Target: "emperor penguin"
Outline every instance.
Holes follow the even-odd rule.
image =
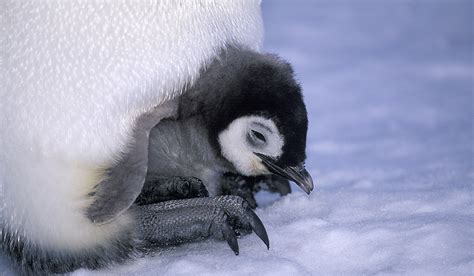
[[[238,252],[235,234],[227,221],[232,220],[238,227],[251,228],[268,244],[268,238],[260,220],[238,196],[187,199],[184,209],[180,200],[136,207],[132,205],[141,191],[146,177],[148,158],[133,159],[138,156],[147,156],[149,132],[160,120],[177,116],[179,105],[176,99],[198,79],[202,70],[227,47],[236,46],[259,52],[262,44],[263,30],[259,0],[208,1],[188,0],[166,1],[153,0],[139,1],[18,1],[8,0],[1,3],[2,32],[1,89],[0,179],[1,191],[1,248],[24,273],[65,273],[82,267],[93,269],[118,263],[133,257],[139,249],[207,236],[226,239],[233,250]],[[122,172],[116,164],[128,164],[129,170]]]
[[[260,53],[246,49],[230,47],[226,49],[207,66],[193,86],[178,98],[178,114],[173,118],[164,119],[151,130],[149,141],[149,158],[147,178],[142,192],[137,200],[138,204],[147,204],[166,199],[187,198],[194,192],[197,196],[208,194],[212,197],[229,193],[228,188],[233,186],[231,181],[242,181],[248,178],[275,174],[281,178],[266,177],[265,181],[272,183],[282,178],[293,181],[309,194],[313,188],[313,180],[304,167],[306,138],[308,122],[307,114],[300,87],[296,81],[290,64],[275,55]],[[252,193],[242,193],[242,189],[237,189],[233,194],[243,196],[253,208],[257,205]],[[229,174],[243,177],[232,179]]]

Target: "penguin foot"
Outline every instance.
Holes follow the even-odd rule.
[[[288,180],[284,178],[280,177],[276,175],[266,175],[253,177],[244,176],[230,173],[226,173],[223,178],[222,183],[222,194],[227,195],[235,195],[239,196],[243,198],[247,201],[251,208],[255,209],[258,205],[255,198],[255,193],[261,190],[265,190],[274,193],[278,193],[282,196],[289,194],[291,191],[290,185]]]
[[[186,242],[201,240],[207,238],[214,238],[222,240],[226,240],[229,246],[236,255],[240,254],[237,239],[237,235],[243,232],[248,232],[253,231],[264,243],[269,249],[269,240],[265,227],[259,218],[253,211],[245,200],[237,196],[219,196],[214,198],[198,198],[179,200],[174,200],[148,205],[137,206],[137,217],[139,221],[139,232],[144,243],[144,248],[170,246]]]
[[[142,191],[135,201],[135,205],[146,205],[171,200],[184,199],[200,197],[208,197],[209,194],[205,186],[200,179],[193,177],[183,177],[177,176],[175,177],[155,177],[153,180],[145,182]]]
[[[257,184],[254,177],[248,177],[236,174],[226,173],[222,179],[221,193],[224,195],[234,195],[239,196],[246,200],[250,207],[254,209],[258,206],[256,200],[254,196],[254,186]]]

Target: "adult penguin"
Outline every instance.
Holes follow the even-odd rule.
[[[260,1],[246,0],[224,1],[161,1],[153,0],[138,2],[14,1],[2,1],[1,13],[3,58],[1,76],[3,87],[1,93],[0,183],[2,187],[1,202],[2,248],[25,273],[63,273],[79,268],[97,268],[130,259],[145,234],[137,226],[137,220],[146,218],[138,217],[130,207],[140,191],[146,174],[146,160],[126,160],[129,152],[146,150],[149,130],[162,119],[172,116],[177,111],[173,99],[177,97],[199,77],[200,72],[225,46],[234,45],[258,51],[262,42],[262,26]],[[265,239],[264,228],[253,213],[247,213],[248,223]],[[133,173],[125,175],[113,170],[118,162],[127,163],[138,168]],[[229,237],[230,232],[222,229],[223,237]]]

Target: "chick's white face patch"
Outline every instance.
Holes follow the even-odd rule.
[[[266,167],[254,153],[260,153],[275,158],[281,157],[284,140],[273,120],[258,116],[245,116],[236,119],[230,123],[228,127],[220,133],[218,139],[223,156],[232,163],[238,172],[244,175],[251,175],[268,174],[269,172]]]

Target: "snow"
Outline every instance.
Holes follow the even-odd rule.
[[[79,270],[76,275],[321,275],[347,274],[474,275],[473,156],[473,83],[474,77],[473,54],[474,39],[473,26],[473,2],[457,0],[419,1],[283,1],[267,0],[262,4],[266,30],[266,50],[280,54],[292,63],[304,88],[310,123],[307,152],[308,156],[307,166],[315,180],[315,189],[309,197],[294,186],[292,194],[283,198],[264,193],[257,195],[261,207],[256,211],[267,228],[271,244],[270,250],[253,234],[240,238],[240,256],[235,256],[225,243],[211,240],[167,249],[152,257],[140,259],[109,270],[93,271]],[[3,257],[0,261],[6,272],[7,263]]]

